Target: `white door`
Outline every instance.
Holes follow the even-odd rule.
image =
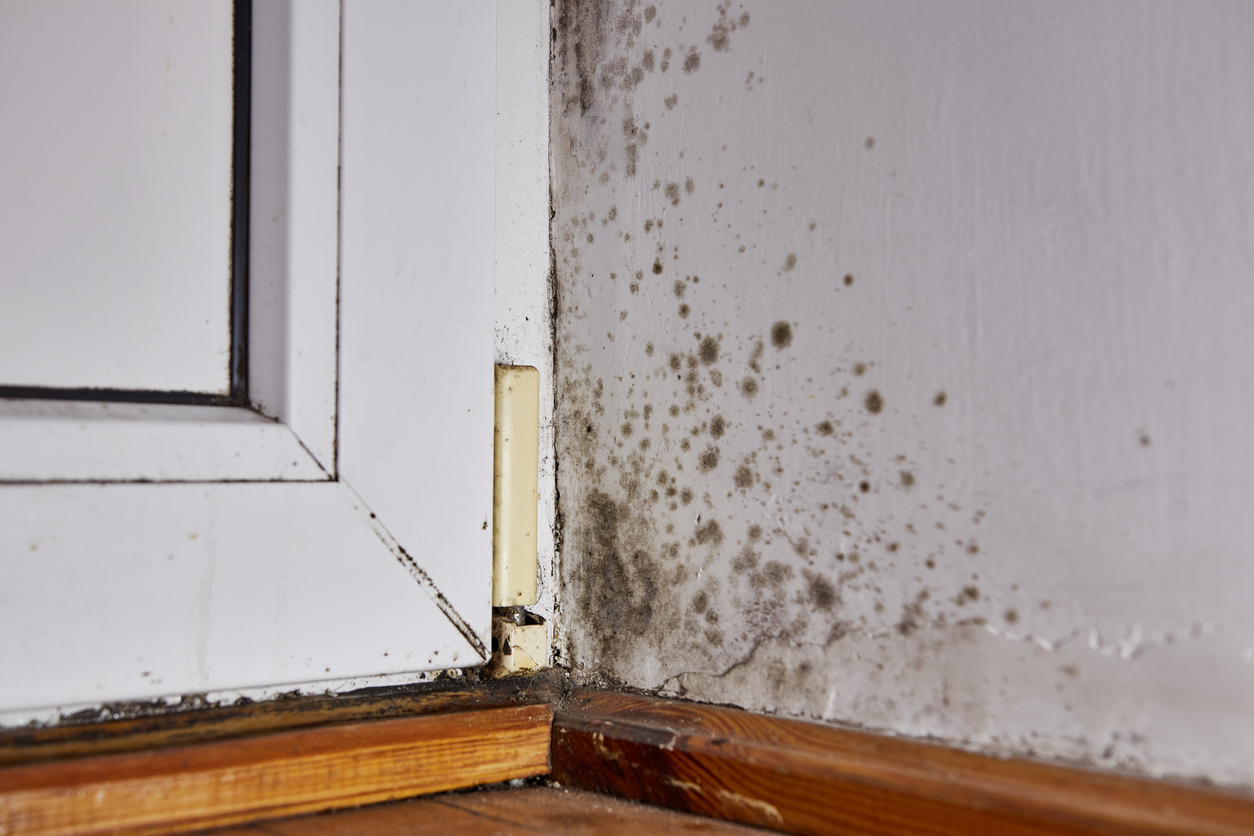
[[[485,658],[490,616],[496,3],[253,0],[248,248],[241,252],[232,94],[233,4],[227,0],[26,0],[0,8],[0,103],[8,124],[0,142],[0,395],[0,529],[0,711],[475,665]],[[248,253],[246,308],[231,271]]]

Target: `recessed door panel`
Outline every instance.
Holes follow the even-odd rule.
[[[231,324],[232,48],[233,13],[231,0],[186,0],[182,2],[22,0],[0,4],[0,223],[0,386],[176,391],[225,395],[230,389]]]

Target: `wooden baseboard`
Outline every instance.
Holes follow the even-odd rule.
[[[13,766],[0,770],[0,834],[170,833],[379,802],[547,773],[552,706],[525,705],[314,728],[194,745]]]
[[[561,700],[567,686],[561,671],[546,671],[529,677],[481,681],[473,678],[347,695],[305,696],[238,705],[186,709],[161,705],[133,705],[112,709],[132,712],[134,716],[109,720],[110,708],[70,717],[54,727],[0,730],[0,767],[55,760],[196,744],[322,726],[530,704],[555,704]]]
[[[555,717],[551,778],[560,784],[608,793],[666,807],[797,834],[1082,834],[1130,834],[1235,836],[1254,833],[1254,799],[1241,795],[1014,759],[1000,759],[939,746],[720,708],[616,693],[579,692]]]

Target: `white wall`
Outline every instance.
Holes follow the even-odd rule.
[[[1244,2],[727,2],[558,2],[553,114],[554,242],[558,283],[558,451],[567,649],[577,670],[633,686],[996,749],[1243,785],[1254,784],[1254,449],[1248,429],[1254,404],[1254,63],[1254,6]]]

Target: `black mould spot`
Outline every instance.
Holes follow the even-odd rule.
[[[673,206],[677,206],[680,201],[680,188],[678,183],[671,182],[667,184],[665,188],[665,194],[668,200],[670,200]]]
[[[867,367],[865,363],[860,362],[854,365],[854,374],[858,376],[865,374]]]
[[[939,391],[935,396],[933,400],[934,405],[938,407],[944,406],[947,400],[947,394],[943,391]]]
[[[633,425],[628,422],[623,424],[620,429],[621,433],[624,437],[628,437],[632,435],[633,431]]]
[[[647,23],[652,22],[658,12],[655,6],[647,6],[644,11],[644,21]]]
[[[675,371],[681,370],[682,366],[682,359],[679,354],[672,353],[669,358],[668,363],[670,368]]]
[[[715,416],[710,423],[710,433],[713,438],[718,439],[722,437],[725,433],[726,423],[723,416],[720,414]]]
[[[723,533],[717,521],[710,520],[698,526],[695,532],[695,538],[697,543],[703,545],[717,545],[721,543],[723,539]]]
[[[1015,624],[1019,621],[1019,616],[1016,609],[1010,608],[1005,611],[1003,618],[1009,624]]]
[[[680,501],[685,506],[691,503],[694,497],[694,494],[691,488],[684,487],[680,492]]]
[[[683,280],[676,280],[673,286],[674,295],[678,298],[682,298],[685,294],[687,285]]]
[[[859,490],[863,493],[868,493],[871,488],[871,484],[867,481],[864,480],[859,483]]]
[[[642,61],[642,66],[645,71],[652,72],[654,69],[654,65],[655,59],[653,50],[649,50],[644,53]]]
[[[701,453],[698,460],[698,467],[701,472],[706,473],[716,468],[719,462],[720,454],[719,448],[715,446],[711,446]]]
[[[701,65],[701,55],[694,47],[685,57],[683,67],[684,73],[690,73],[699,69]]]
[[[747,465],[741,465],[736,469],[733,479],[734,483],[737,488],[746,489],[751,487],[753,483],[753,478],[752,473]]]
[[[820,435],[829,436],[834,433],[834,426],[830,420],[825,420],[817,425],[816,428]]]
[[[837,602],[837,593],[835,588],[829,580],[821,575],[803,570],[803,575],[806,580],[806,598],[809,604],[816,609],[829,612]]]
[[[759,385],[756,379],[749,376],[742,380],[739,388],[741,392],[745,397],[750,398],[755,397],[759,390]]]
[[[678,405],[671,405],[668,411],[671,417],[677,417],[680,413],[680,409]]]
[[[843,281],[845,286],[851,286],[854,282],[854,278],[852,274],[845,274]]]
[[[731,568],[735,574],[741,574],[756,568],[759,562],[759,555],[748,546],[745,546],[732,561]]]
[[[1152,442],[1151,438],[1147,433],[1142,432],[1139,437],[1139,442],[1141,446],[1145,447],[1149,447]]]
[[[959,606],[964,606],[968,603],[978,602],[980,598],[980,592],[978,588],[973,586],[965,586],[954,599],[954,603]]]
[[[702,590],[695,595],[692,602],[692,610],[699,614],[703,613],[708,609],[709,603],[709,597],[706,591]]]
[[[900,471],[900,480],[903,487],[908,489],[915,485],[915,477],[910,471]]]
[[[654,353],[654,345],[651,341],[646,344],[645,350],[646,356],[652,357]]]
[[[705,365],[710,365],[718,360],[720,352],[719,340],[707,335],[701,342],[699,348],[699,357],[701,362]]]
[[[796,266],[797,261],[797,257],[795,254],[789,253],[786,258],[784,268],[783,268],[785,272],[790,271]]]
[[[866,394],[864,402],[865,409],[873,414],[878,414],[882,412],[884,404],[883,396],[876,390],[872,390]]]
[[[873,137],[868,137],[865,142],[865,147],[868,149],[874,148],[875,140]]]
[[[756,541],[760,539],[762,535],[762,530],[761,526],[756,524],[750,526],[747,532],[750,541]]]
[[[686,303],[680,305],[678,309],[678,314],[681,318],[686,319],[690,314],[691,309]]]
[[[674,108],[677,104],[678,99],[677,95],[674,94],[664,98],[664,103],[665,107],[669,110]]]
[[[615,636],[623,634],[640,635],[646,631],[653,619],[653,603],[657,598],[661,581],[658,565],[648,553],[642,550],[628,550],[619,529],[626,522],[625,513],[610,496],[594,489],[587,497],[584,517],[588,522],[587,536],[588,546],[586,559],[581,562],[581,603],[584,611],[597,613],[596,623],[602,634],[599,641],[604,652],[610,649]]]
[[[660,259],[655,259],[652,268],[652,272],[657,275],[662,273],[663,269]]]
[[[691,177],[686,178],[684,188],[686,193],[693,194],[695,190],[695,184]]]
[[[967,552],[973,555],[978,554],[980,550],[978,545],[975,541],[971,541],[967,547]]]
[[[771,341],[773,346],[777,349],[782,349],[787,347],[791,344],[793,337],[792,326],[786,321],[778,321],[771,327]]]

